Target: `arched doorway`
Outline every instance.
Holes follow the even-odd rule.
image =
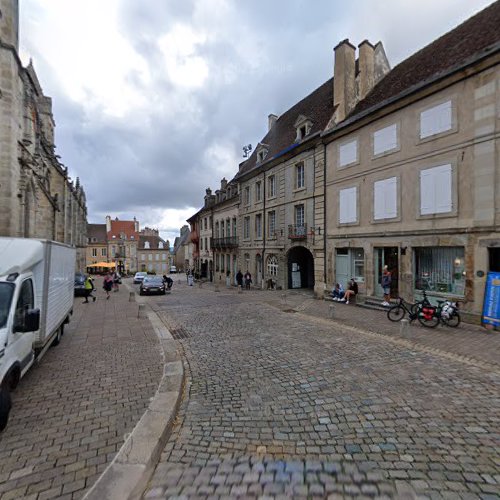
[[[305,247],[298,246],[292,248],[288,253],[288,289],[303,288],[314,289],[314,261],[312,253]]]

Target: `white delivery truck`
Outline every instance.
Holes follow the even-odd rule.
[[[10,393],[34,362],[44,354],[50,345],[59,343],[64,330],[64,325],[69,322],[73,307],[75,266],[76,251],[74,247],[52,241],[22,238],[0,237],[0,431],[6,427],[11,404]]]

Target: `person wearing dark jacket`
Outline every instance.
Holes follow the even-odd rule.
[[[341,301],[347,303],[345,304],[349,304],[350,298],[357,295],[358,293],[358,286],[354,278],[351,278],[351,279],[348,284],[347,291],[346,289],[345,294]]]
[[[241,287],[243,286],[243,275],[240,269],[236,275],[236,277],[237,285]]]

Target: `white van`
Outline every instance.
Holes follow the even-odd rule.
[[[177,273],[177,269],[176,266],[172,265],[171,267],[170,265],[170,274],[175,273]]]

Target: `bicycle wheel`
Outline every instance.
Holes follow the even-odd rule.
[[[404,308],[398,305],[391,307],[387,312],[387,316],[390,321],[396,322],[402,320],[405,316],[406,312]]]
[[[442,318],[443,323],[447,326],[455,328],[459,326],[461,319],[459,313],[455,311],[448,319]]]
[[[436,328],[440,321],[438,316],[434,313],[431,317],[429,314],[424,313],[424,311],[419,309],[417,318],[421,325],[428,328]]]

